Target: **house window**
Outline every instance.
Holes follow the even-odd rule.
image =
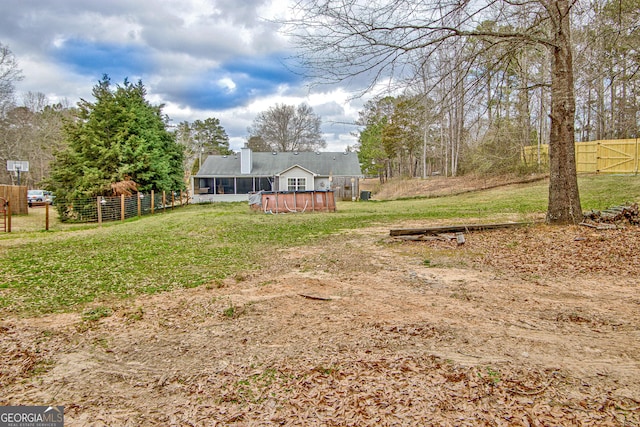
[[[306,178],[288,178],[288,191],[306,191]]]

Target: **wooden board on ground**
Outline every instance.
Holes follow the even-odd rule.
[[[507,223],[479,224],[468,224],[445,226],[438,226],[410,229],[390,229],[390,236],[404,236],[409,235],[432,234],[464,232],[495,229],[524,226],[532,223],[526,222],[509,222]]]

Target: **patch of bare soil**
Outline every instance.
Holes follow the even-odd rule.
[[[419,197],[434,197],[445,196],[493,188],[508,185],[534,182],[543,180],[549,177],[543,174],[532,174],[527,176],[517,175],[477,176],[468,175],[457,177],[431,176],[426,179],[413,178],[413,179],[394,178],[381,185],[379,179],[373,178],[361,180],[359,184],[361,190],[373,192],[373,199],[382,200],[391,200],[400,198]]]
[[[536,227],[468,233],[464,245],[446,241],[407,242],[392,239],[387,228],[360,230],[339,235],[321,245],[294,249],[271,255],[279,261],[267,268],[214,285],[105,304],[114,310],[111,316],[91,321],[71,313],[30,319],[5,319],[0,325],[0,405],[64,405],[66,426],[203,425],[397,426],[414,425],[473,426],[545,426],[549,425],[640,426],[640,298],[638,287],[640,232],[635,226],[622,230],[596,230],[583,227]]]

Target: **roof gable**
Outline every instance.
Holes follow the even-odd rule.
[[[275,174],[275,176],[279,176],[288,172],[294,169],[300,169],[314,176],[317,176],[317,174],[297,164],[294,165],[286,169]]]

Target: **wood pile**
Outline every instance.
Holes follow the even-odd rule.
[[[638,203],[633,203],[633,204],[614,207],[602,211],[592,210],[584,214],[584,220],[581,225],[589,226],[595,228],[599,228],[598,224],[603,224],[606,226],[616,226],[625,224],[638,225],[640,224],[640,212]]]

